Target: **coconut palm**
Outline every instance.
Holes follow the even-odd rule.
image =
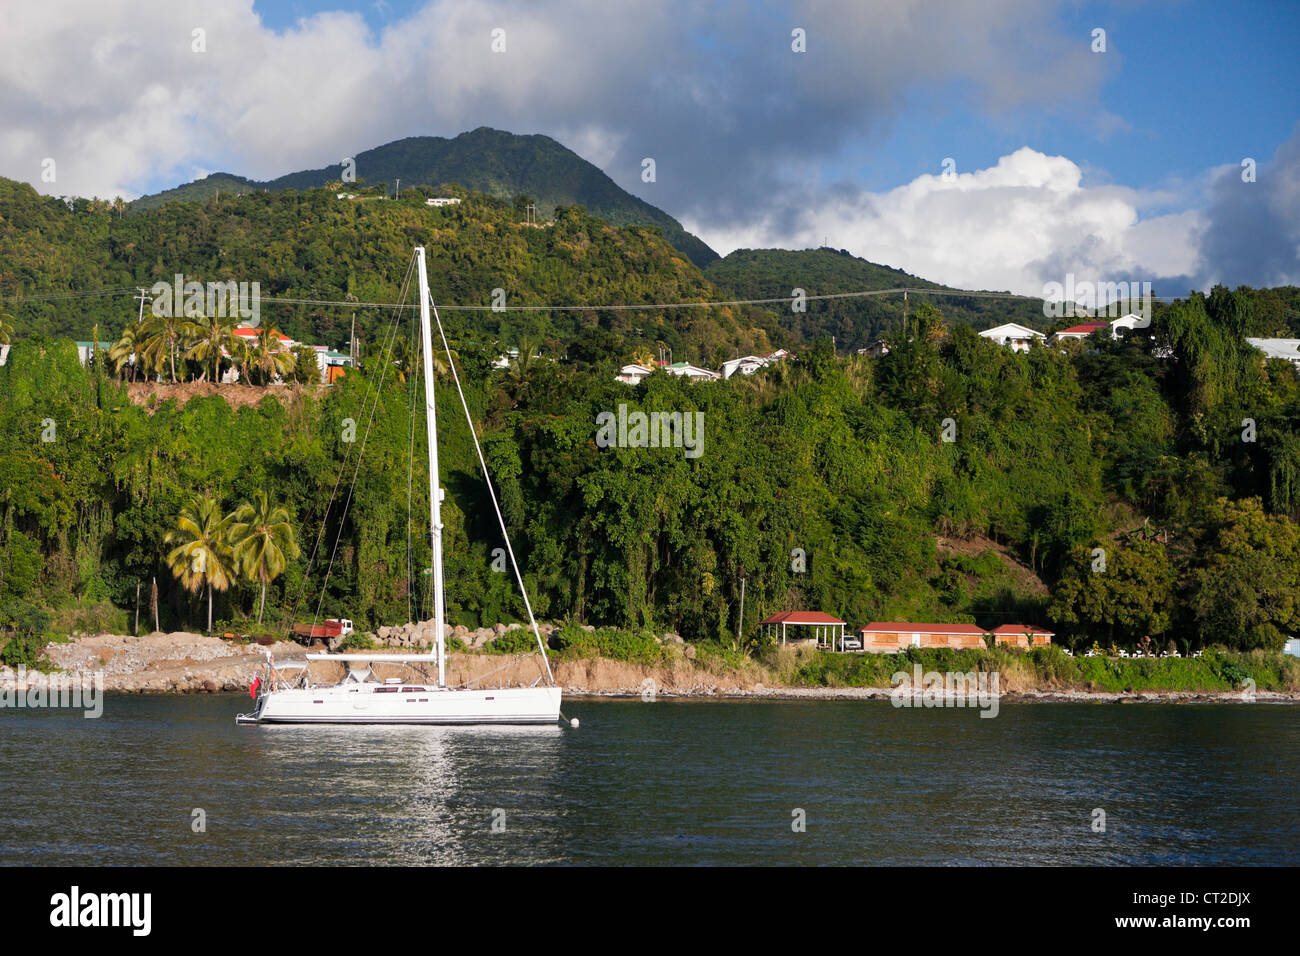
[[[232,327],[225,325],[219,317],[205,317],[200,318],[194,323],[197,327],[197,339],[185,354],[187,358],[211,364],[213,382],[219,385],[223,351],[228,354],[233,353],[235,336]]]
[[[130,366],[130,380],[134,382],[137,371],[144,363],[145,344],[148,338],[148,330],[146,321],[136,319],[127,323],[118,341],[109,349],[108,358],[113,364],[115,372],[120,376],[124,368]]]
[[[522,337],[519,342],[517,358],[505,369],[505,388],[513,406],[517,406],[527,386],[529,378],[539,361],[535,341],[528,337]]]
[[[164,357],[169,367],[172,385],[177,382],[175,360],[177,351],[183,348],[185,341],[199,333],[201,329],[194,321],[178,315],[156,316],[152,315],[146,320],[147,326],[144,346],[144,350],[156,368],[162,368]]]
[[[292,372],[296,363],[296,358],[288,349],[284,348],[277,332],[270,328],[261,328],[249,351],[249,357],[246,364],[259,373],[262,384],[270,384],[278,376],[284,379]]]
[[[0,313],[0,344],[10,344],[12,339],[13,331],[13,317],[5,313]]]
[[[213,629],[213,591],[226,591],[230,586],[235,565],[227,538],[228,518],[222,516],[218,503],[208,494],[196,497],[182,508],[175,527],[164,536],[164,543],[173,546],[166,556],[166,563],[173,574],[190,592],[197,593],[206,587],[208,599],[208,633]]]
[[[285,570],[289,558],[298,557],[299,551],[287,509],[282,506],[272,507],[265,492],[256,491],[251,502],[242,503],[233,514],[228,533],[234,557],[246,577],[259,583],[261,590],[257,621],[261,625],[268,583]]]
[[[403,338],[395,340],[392,350],[392,355],[397,381],[405,383],[409,376],[420,376],[423,368],[423,347],[413,346],[408,339]],[[434,350],[433,355],[433,366],[435,377],[444,377],[450,373],[450,362],[459,361],[459,354],[454,348],[450,350]]]

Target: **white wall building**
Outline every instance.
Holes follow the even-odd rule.
[[[1001,346],[1008,347],[1017,352],[1028,352],[1033,342],[1045,339],[1044,334],[1016,323],[1007,323],[981,332],[978,334],[995,342]]]
[[[616,378],[619,382],[636,385],[653,373],[654,369],[649,366],[638,364],[629,364],[622,367]]]
[[[1264,353],[1266,357],[1286,360],[1300,368],[1300,339],[1276,338],[1253,338],[1246,338],[1247,343]]]

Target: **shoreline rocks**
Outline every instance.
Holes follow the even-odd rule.
[[[184,632],[136,637],[105,634],[77,637],[67,642],[47,644],[44,652],[54,666],[72,677],[102,673],[106,692],[137,693],[245,693],[263,666],[268,649],[278,661],[302,660],[309,649],[286,640],[264,647]],[[818,687],[781,686],[767,669],[716,673],[694,658],[695,648],[676,635],[664,634],[659,640],[671,659],[655,667],[601,658],[585,658],[552,662],[556,679],[569,696],[640,698],[761,699],[889,699],[892,688]],[[481,653],[488,644],[524,625],[501,625],[473,630],[460,626],[448,627],[448,637],[460,639],[472,653],[451,652],[448,656],[448,680],[451,685],[470,684],[490,678],[496,686],[531,686],[542,672],[539,659],[527,657],[513,661],[505,655]],[[1187,691],[1109,692],[1075,689],[1045,688],[1007,691],[1000,698],[1005,703],[1246,703],[1241,692]],[[375,637],[386,647],[419,649],[433,644],[433,622],[427,621],[377,629]],[[427,665],[375,664],[376,676],[429,680]],[[330,682],[343,678],[343,666],[329,661],[311,664],[313,681]],[[1254,692],[1255,703],[1300,703],[1300,693]],[[0,666],[0,687],[16,687],[17,673]],[[556,624],[538,624],[544,639],[556,630]]]

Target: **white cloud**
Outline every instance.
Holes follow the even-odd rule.
[[[827,190],[806,192],[798,209],[783,208],[741,228],[714,230],[701,223],[689,224],[721,254],[740,247],[760,248],[776,245],[797,248],[829,244],[870,260],[956,287],[1005,290],[1039,296],[1046,281],[1063,281],[1066,271],[1093,280],[1146,280],[1191,272],[1196,260],[1196,213],[1180,213],[1141,219],[1141,210],[1166,197],[1111,185],[1085,186],[1080,168],[1066,157],[1050,156],[1024,146],[988,168],[959,174],[950,179],[928,174],[882,193]]]
[[[671,210],[697,209],[718,218],[745,209],[799,164],[816,164],[862,132],[887,126],[912,87],[960,83],[973,106],[996,110],[1091,98],[1102,74],[1078,38],[1061,35],[1051,7],[1032,0],[993,0],[981,5],[923,0],[900,0],[874,11],[853,0],[773,1],[760,10],[736,1],[702,5],[689,0],[627,6],[578,0],[433,0],[375,33],[358,13],[326,12],[303,18],[283,33],[266,28],[248,0],[60,0],[0,7],[0,109],[6,132],[0,139],[0,174],[36,183],[45,192],[110,195],[175,184],[195,165],[264,178],[322,165],[405,135],[454,134],[483,125],[577,137],[576,148],[641,197]],[[638,179],[642,156],[656,156],[660,177],[651,187]],[[789,32],[795,22],[808,29],[808,53],[792,53]],[[58,160],[58,182],[40,183],[40,159]],[[491,30],[506,30],[507,53],[491,52]],[[205,30],[206,53],[192,51],[193,29]],[[1034,44],[1021,44],[1018,33],[1033,33]]]

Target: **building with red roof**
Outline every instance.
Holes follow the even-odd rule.
[[[1025,647],[1040,646],[1050,644],[1054,633],[1043,629],[1021,624],[1008,624],[1000,626],[993,631],[996,643]]]
[[[1057,332],[1052,337],[1053,341],[1059,342],[1068,339],[1084,339],[1096,331],[1110,326],[1109,321],[1089,321]]]
[[[798,642],[814,642],[819,646],[843,649],[846,622],[823,612],[809,611],[786,611],[772,615],[760,622],[765,634],[774,638],[779,637],[780,643],[785,644],[789,636]],[[790,632],[793,629],[803,628],[808,630]]]

